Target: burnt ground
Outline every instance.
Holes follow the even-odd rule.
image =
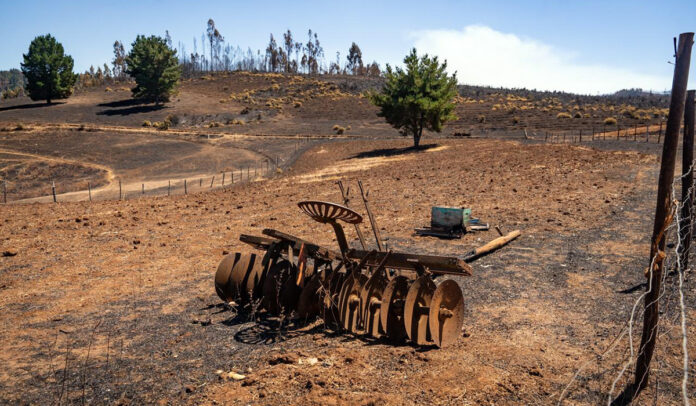
[[[568,391],[568,404],[595,404],[604,401],[629,347],[624,337],[614,351],[599,357],[620,333],[640,290],[620,293],[640,284],[647,257],[657,173],[656,145],[646,144],[644,152],[599,150],[588,146],[537,144],[500,140],[438,140],[426,151],[411,151],[406,140],[331,142],[307,150],[283,176],[214,192],[116,202],[11,205],[0,210],[1,249],[17,255],[0,257],[0,340],[3,344],[0,398],[9,403],[90,403],[259,404],[554,404],[579,367],[590,361]],[[330,230],[301,215],[295,203],[308,198],[338,201],[337,178],[354,185],[359,178],[367,185],[381,232],[393,249],[463,256],[467,251],[495,237],[495,231],[467,235],[454,241],[412,237],[412,228],[428,224],[430,205],[471,206],[475,215],[507,231],[519,228],[523,235],[509,246],[474,263],[474,276],[457,279],[464,291],[468,311],[461,339],[449,349],[418,348],[335,333],[316,322],[305,325],[282,325],[258,315],[256,321],[221,304],[213,290],[212,276],[224,253],[244,249],[237,235],[272,227],[330,246],[335,245]],[[680,400],[678,372],[680,364],[677,322],[670,312],[657,357],[659,389],[650,386],[640,401],[670,404]],[[219,379],[218,370],[244,374],[240,381]],[[688,297],[689,319],[694,318],[694,297]],[[693,278],[686,287],[693,292]]]

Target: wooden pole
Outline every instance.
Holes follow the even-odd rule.
[[[88,191],[89,201],[92,202],[91,184],[89,181],[88,183]]]
[[[119,179],[119,201],[122,200],[122,190],[121,179]]]
[[[52,191],[53,199],[54,203],[58,203],[57,202],[56,194],[55,181],[52,181]]]
[[[4,204],[7,204],[7,181],[5,180],[3,180],[3,198]]]
[[[684,115],[684,125],[682,167],[682,182],[681,211],[680,215],[681,223],[679,226],[680,234],[680,245],[681,271],[684,272],[688,268],[690,243],[692,238],[693,231],[691,217],[693,212],[694,198],[696,195],[693,190],[694,182],[693,164],[694,154],[694,115],[696,90],[689,90],[687,93]]]
[[[170,196],[171,192],[171,180],[168,180],[168,184],[167,195]]]
[[[145,193],[144,183],[140,184],[142,185],[141,194],[144,195]]]
[[[184,182],[185,196],[187,193],[187,181],[185,178]]]
[[[222,179],[221,184],[224,188],[225,176],[225,172],[222,173]]]
[[[685,107],[686,92],[694,33],[682,33],[679,37],[671,95],[669,114],[666,125],[657,196],[656,212],[651,243],[650,262],[652,269],[648,276],[649,280],[648,291],[643,299],[645,308],[642,334],[636,364],[634,381],[632,385],[626,392],[631,400],[647,386],[650,368],[650,364],[655,348],[659,315],[658,307],[666,241],[665,230],[668,226],[667,221],[672,211],[672,204],[671,197],[674,174],[679,132]]]
[[[213,177],[211,179],[210,188],[212,188],[214,181],[215,177],[213,174]]]

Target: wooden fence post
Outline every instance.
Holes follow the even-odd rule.
[[[681,211],[680,215],[681,223],[679,226],[680,236],[680,242],[681,272],[684,272],[688,266],[690,244],[693,230],[691,226],[692,222],[691,217],[693,212],[694,198],[696,195],[693,190],[694,184],[693,159],[694,159],[694,115],[696,90],[689,90],[687,93],[684,114],[683,150],[682,161],[682,182]]]
[[[666,243],[665,231],[668,219],[672,211],[671,193],[674,174],[679,132],[685,107],[686,92],[694,33],[682,33],[679,37],[679,43],[676,54],[675,67],[671,95],[669,114],[666,126],[659,178],[655,219],[651,241],[650,264],[652,268],[648,276],[649,280],[648,285],[650,290],[646,294],[643,300],[645,309],[642,334],[636,362],[634,381],[624,392],[621,397],[630,402],[647,386],[650,368],[650,363],[655,349],[659,316],[658,308]]]
[[[168,180],[168,183],[167,196],[170,196],[171,192],[171,180]]]
[[[3,198],[4,204],[7,204],[7,181],[5,180],[3,180]]]
[[[188,180],[184,179],[184,183],[185,195],[187,194],[187,181]]]
[[[144,183],[142,183],[142,190],[141,194],[144,195],[145,193]]]
[[[215,176],[214,174],[211,179],[210,188],[212,188],[214,182]]]
[[[91,182],[88,182],[88,191],[89,201],[92,202],[91,184]]]
[[[57,202],[56,194],[55,181],[52,181],[52,191],[53,199],[54,203],[58,203]]]
[[[224,188],[225,176],[225,172],[222,173],[222,179],[221,184]]]
[[[121,179],[119,179],[119,201],[122,200],[122,190]]]

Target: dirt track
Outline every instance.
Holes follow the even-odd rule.
[[[604,350],[620,330],[637,295],[618,292],[641,282],[649,232],[656,164],[654,156],[630,152],[610,152],[565,145],[530,145],[494,140],[445,141],[424,151],[412,152],[407,141],[360,141],[325,144],[306,152],[284,176],[227,190],[167,198],[146,198],[124,202],[72,203],[4,207],[0,213],[3,235],[0,251],[16,251],[18,255],[0,258],[1,343],[0,397],[7,402],[49,403],[58,399],[99,403],[123,402],[306,404],[481,404],[553,404],[580,364]],[[239,233],[259,233],[263,227],[275,227],[329,246],[335,244],[330,229],[316,225],[298,211],[294,203],[307,198],[339,201],[335,178],[352,183],[361,178],[369,189],[378,222],[392,249],[460,255],[494,236],[494,232],[468,235],[453,241],[411,237],[413,227],[427,225],[430,205],[471,206],[475,215],[507,230],[520,227],[524,235],[509,247],[474,264],[474,276],[460,280],[468,303],[464,334],[453,348],[438,350],[399,346],[338,334],[314,325],[279,330],[271,319],[255,324],[221,305],[212,288],[212,275],[223,253],[244,249],[237,239]],[[620,359],[618,354],[611,354],[573,386],[571,401],[596,405],[606,394]],[[670,403],[679,398],[671,378],[660,391],[660,403]],[[220,381],[216,370],[241,372],[246,378],[240,381]],[[680,360],[661,353],[666,375]]]

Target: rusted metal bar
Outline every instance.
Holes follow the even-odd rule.
[[[664,260],[664,252],[666,244],[665,230],[673,209],[671,196],[679,134],[681,121],[684,114],[686,94],[694,33],[682,33],[679,37],[679,44],[677,49],[669,113],[666,126],[658,187],[656,212],[651,242],[650,263],[651,268],[649,275],[648,291],[644,298],[645,309],[642,335],[636,365],[633,385],[625,391],[631,400],[647,385],[649,376],[650,364],[654,352],[657,335],[657,326],[659,318],[659,296]]]
[[[398,269],[415,271],[420,266],[428,269],[433,273],[440,274],[471,275],[473,269],[465,261],[456,257],[451,257],[428,255],[423,255],[395,252],[388,253],[384,252],[379,252],[369,255],[372,251],[350,249],[346,256],[351,259],[361,261],[368,257],[365,261],[365,266],[379,266],[382,262],[384,267]],[[385,262],[385,256],[388,256]]]
[[[358,183],[361,194],[373,231],[376,241],[377,246],[379,251],[383,251],[383,250],[379,233],[374,217],[369,207],[367,196],[370,192],[365,193],[362,183],[359,179]]]
[[[280,240],[284,240],[292,242],[299,248],[300,245],[304,244],[308,252],[314,252],[318,255],[325,258],[335,260],[342,258],[341,254],[329,249],[320,246],[295,236],[272,229],[264,229],[261,233]]]
[[[349,193],[349,187],[348,190],[344,190],[343,183],[339,180],[337,183],[341,192],[344,204],[347,207],[349,207],[349,201],[350,201],[348,193]],[[366,241],[358,224],[354,224],[356,232],[358,236],[360,242],[363,249],[367,249]]]

